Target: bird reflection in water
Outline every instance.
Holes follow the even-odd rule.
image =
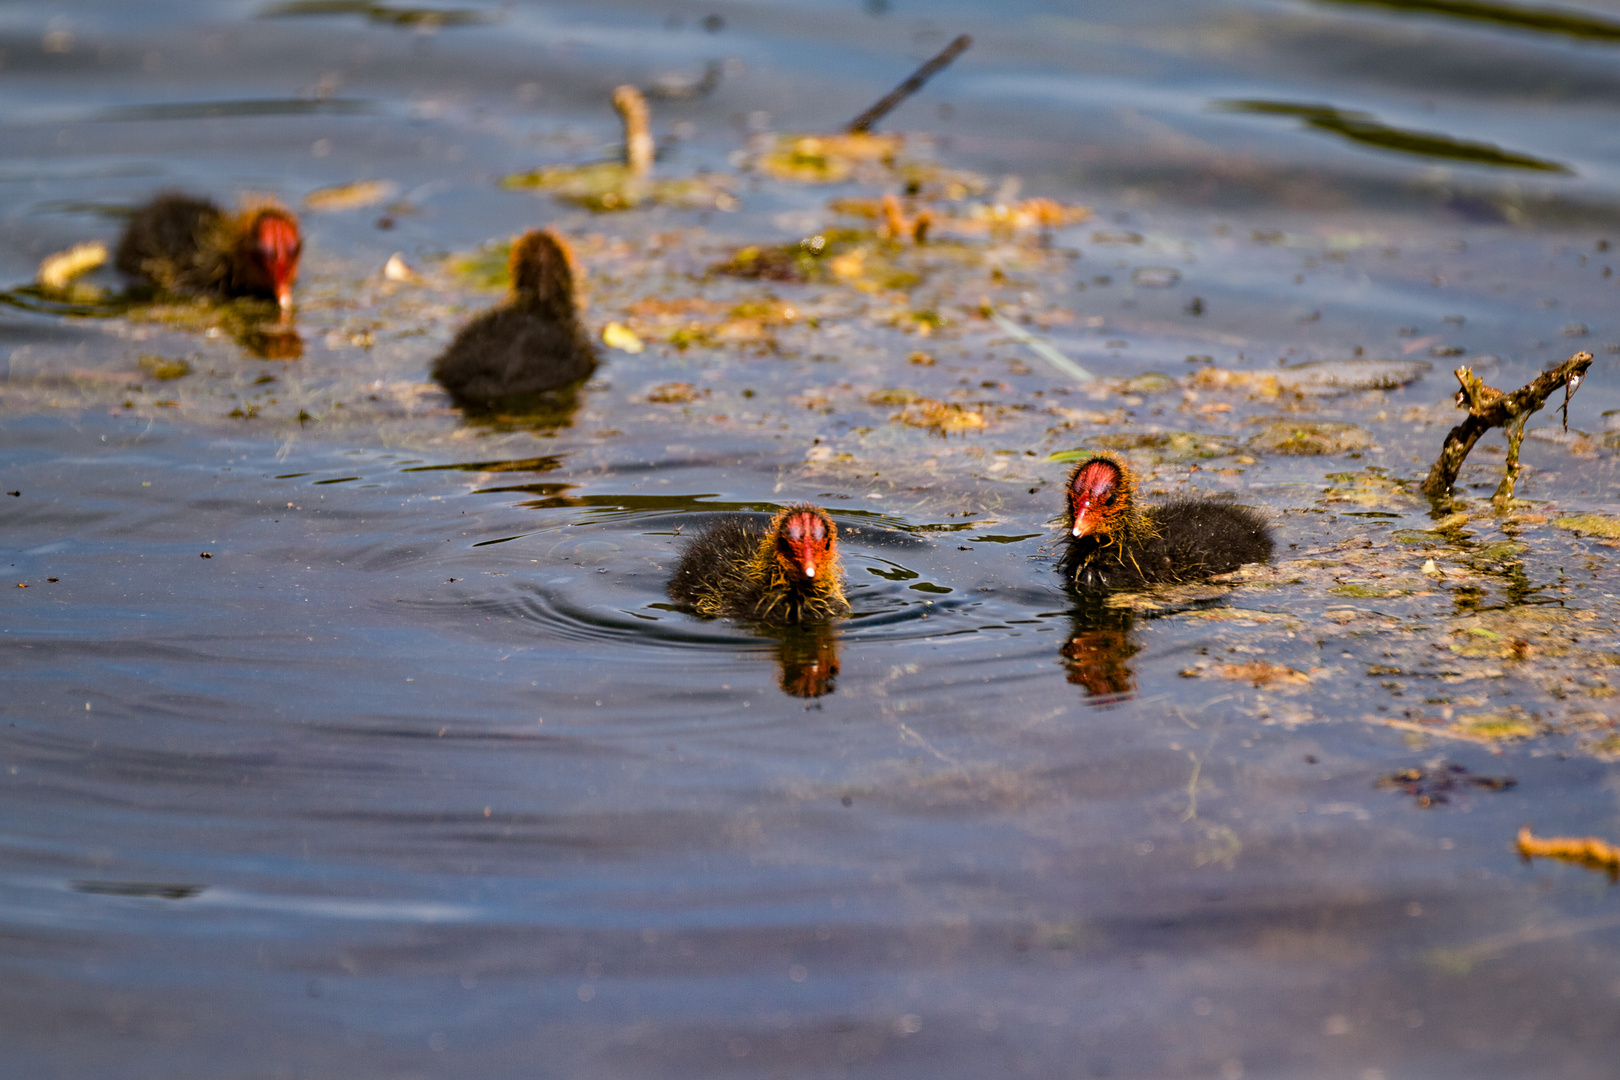
[[[833,693],[839,670],[839,648],[835,629],[826,623],[813,623],[774,629],[767,632],[777,641],[775,653],[779,667],[778,683],[782,691],[789,696],[803,698],[816,698]]]
[[[1106,608],[1099,600],[1079,604],[1071,613],[1071,631],[1061,650],[1062,662],[1067,669],[1069,682],[1083,687],[1096,704],[1131,695],[1136,690],[1134,672],[1127,661],[1141,649],[1130,637],[1135,617],[1130,611]]]
[[[491,409],[467,408],[463,414],[470,425],[498,432],[521,431],[548,431],[568,428],[573,425],[575,413],[584,402],[583,384],[572,384],[524,399],[504,402],[501,408]]]

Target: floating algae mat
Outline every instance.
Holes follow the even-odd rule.
[[[1620,895],[1609,882],[1620,749],[1613,426],[1620,204],[1600,108],[1620,87],[1598,47],[1456,5],[1204,4],[958,14],[926,26],[897,4],[643,12],[630,6],[298,4],[211,14],[153,5],[13,11],[0,371],[8,690],[0,723],[2,1040],[11,1071],[28,1076],[995,1076],[1163,1078],[1608,1078],[1615,1054]],[[85,243],[116,251],[120,212],[173,185],[310,207],[292,321],[258,305],[129,304],[115,269],[78,255],[42,284],[42,262]],[[1185,587],[1075,598],[1054,572],[1067,473],[1097,451],[1129,460],[1150,503],[1193,493],[1256,508],[1276,534],[1273,561]],[[504,294],[510,239],[549,226],[574,247],[599,369],[543,412],[465,418],[428,374],[456,330]],[[836,522],[851,618],[788,631],[696,618],[666,592],[681,547],[708,522],[808,501]],[[1508,453],[1499,428],[1482,435],[1443,498],[1420,489],[1458,410],[1454,366],[1508,393],[1582,349],[1595,358],[1564,419],[1554,394],[1520,448],[1515,498],[1492,503]],[[631,163],[612,88],[671,86],[714,63],[724,79],[655,106],[642,147],[653,183],[707,177],[737,205],[646,196],[613,208],[500,178],[608,163],[604,193],[628,190]],[[868,154],[783,134],[834,131],[959,32],[981,42],[885,118]],[[1253,101],[1315,103],[1335,112],[1222,112],[1235,84]],[[1566,172],[1489,163],[1477,148],[1568,166]]]

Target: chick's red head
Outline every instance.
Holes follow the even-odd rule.
[[[279,210],[266,210],[259,215],[253,226],[253,239],[256,254],[272,287],[279,305],[285,311],[290,310],[292,299],[292,287],[297,275],[302,242],[297,222],[289,215]]]
[[[809,581],[826,574],[833,559],[836,530],[831,521],[819,510],[807,507],[793,509],[781,523],[777,545],[777,560],[792,577]]]
[[[1111,534],[1114,523],[1125,508],[1126,496],[1126,478],[1119,464],[1104,458],[1093,458],[1077,468],[1070,481],[1069,490],[1071,535],[1076,538],[1095,535],[1106,537]]]

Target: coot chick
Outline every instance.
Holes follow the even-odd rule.
[[[174,191],[161,193],[134,213],[120,239],[115,256],[116,268],[139,283],[172,295],[216,298],[259,297],[276,300],[285,317],[290,311],[302,244],[297,218],[288,210],[274,202],[258,201],[230,214],[211,201]]]
[[[1061,565],[1067,579],[1080,589],[1138,588],[1147,585],[1196,581],[1236,569],[1247,563],[1268,561],[1274,548],[1269,528],[1259,513],[1245,507],[1189,497],[1142,509],[1137,505],[1135,477],[1124,462],[1110,455],[1099,455],[1078,464],[1067,479],[1066,550]]]
[[[845,616],[851,612],[842,589],[842,571],[836,546],[837,527],[819,507],[797,504],[779,511],[767,525],[742,517],[725,518],[704,530],[685,548],[668,586],[671,598],[707,617],[734,617],[779,624],[814,622]]]
[[[550,230],[529,232],[513,244],[510,259],[511,293],[502,303],[465,326],[435,363],[432,375],[461,407],[478,409],[521,408],[535,404],[543,395],[582,381],[594,372],[597,361],[592,342],[579,317],[574,264],[567,244]]]

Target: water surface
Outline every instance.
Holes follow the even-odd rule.
[[[20,287],[48,252],[117,233],[119,214],[161,186],[281,195],[387,180],[381,202],[309,215],[296,341],[240,319],[56,306],[17,292],[0,314],[7,695],[0,712],[4,1043],[28,1076],[583,1076],[1608,1077],[1620,1021],[1620,906],[1604,873],[1515,855],[1516,831],[1616,839],[1613,544],[1556,527],[1572,514],[1614,514],[1616,75],[1612,7],[1320,2],[977,6],[799,2],[706,5],[27,5],[1,15],[0,274]],[[804,187],[746,171],[770,132],[835,129],[961,31],[975,47],[885,124],[931,137],[927,160],[984,181],[957,209],[1036,196],[1092,207],[1091,220],[1044,232],[960,234],[809,285],[714,275],[739,245],[784,243],[866,224],[828,204],[904,188],[896,174]],[[1052,569],[1064,450],[1125,451],[1154,495],[1198,490],[1263,508],[1277,528],[1279,565],[1232,586],[1105,606],[1075,602]],[[544,223],[573,238],[589,281],[592,329],[620,320],[642,336],[549,418],[469,422],[426,380],[429,363],[466,315],[499,295],[477,250]],[[762,513],[797,499],[825,504],[841,527],[854,617],[832,630],[771,633],[678,611],[663,590],[683,538],[719,512]],[[1491,512],[1501,438],[1482,441],[1453,506],[1435,508],[1415,490],[1449,425],[1458,362],[1508,390],[1581,348],[1598,357],[1567,413],[1534,416],[1516,514]],[[595,214],[497,181],[500,176],[614,154],[610,89],[627,80],[652,90],[662,176],[729,173],[738,208]],[[1407,365],[1395,388],[1300,396],[1254,380],[1222,390],[1199,371],[1273,372],[1360,360]],[[987,303],[1106,381],[1082,387],[977,314]],[[1326,423],[1361,433],[1323,455],[1282,454],[1274,434]],[[406,285],[380,275],[395,251],[422,276]],[[945,434],[919,415],[978,416]]]

